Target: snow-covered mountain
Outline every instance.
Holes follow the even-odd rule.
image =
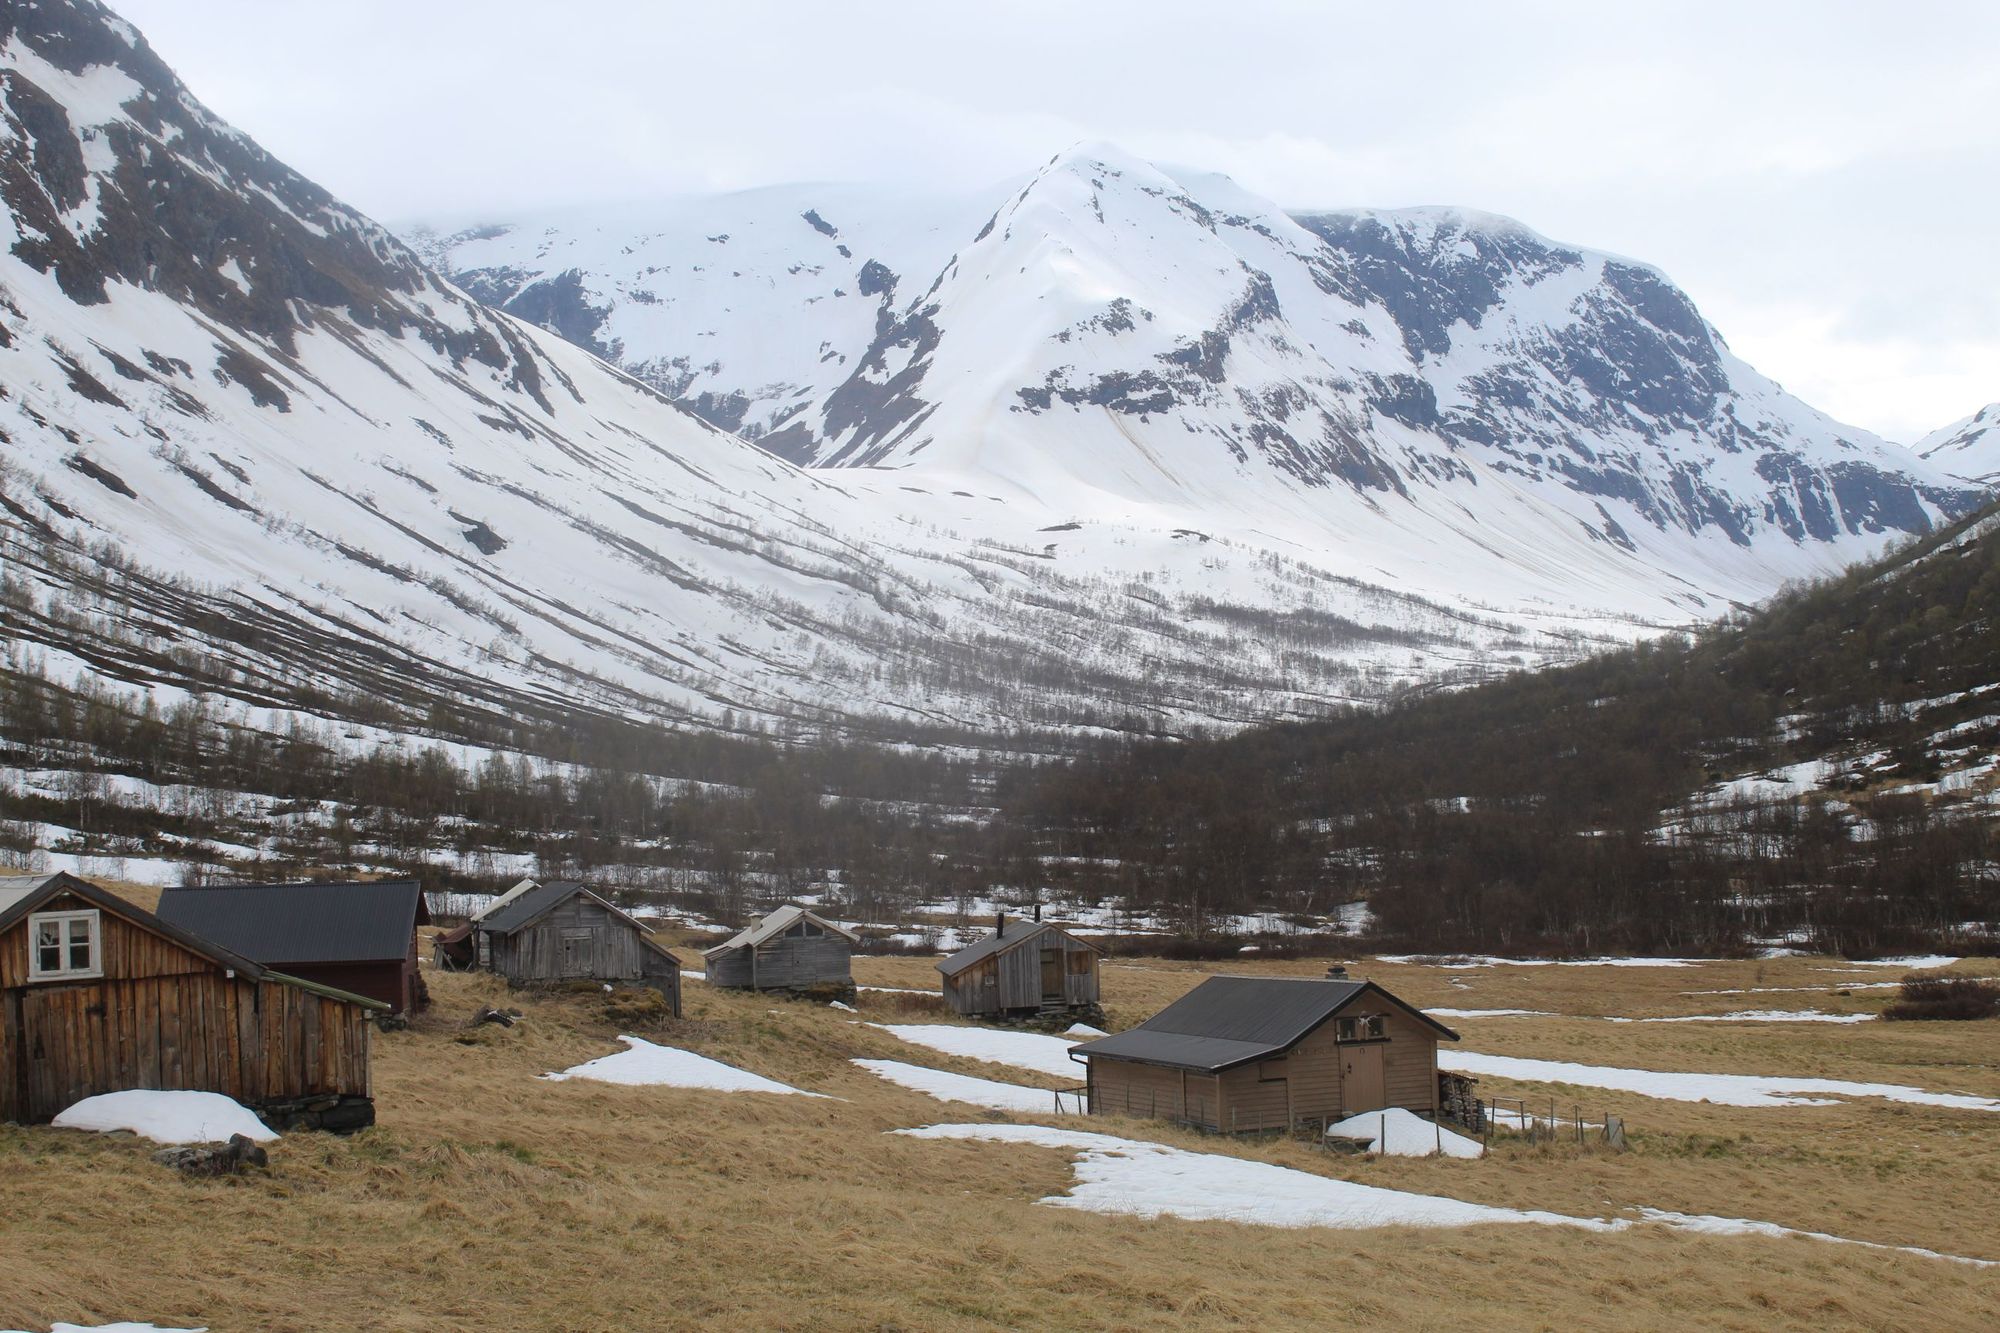
[[[90,0],[0,8],[0,518],[6,638],[52,651],[56,666],[296,711],[471,707],[965,740],[1027,730],[1240,723],[1305,714],[1420,680],[1544,661],[1753,598],[1965,504],[1971,493],[1796,404],[1729,357],[1680,297],[1648,270],[1549,246],[1505,224],[1450,215],[1286,218],[1213,179],[1185,183],[1106,153],[1071,154],[1002,198],[914,207],[841,191],[775,191],[660,215],[645,235],[492,226],[425,243],[501,314],[205,110],[128,26]],[[760,434],[768,452],[709,422]]]
[[[1653,588],[1753,596],[1779,578],[1826,568],[1967,503],[1964,485],[1803,404],[1732,355],[1683,294],[1647,265],[1551,242],[1502,217],[1440,209],[1289,214],[1220,177],[1166,171],[1101,146],[1064,153],[1027,181],[949,207],[808,186],[664,206],[656,229],[637,210],[614,217],[543,219],[421,232],[436,262],[488,298],[531,319],[562,291],[586,314],[567,327],[676,397],[692,391],[657,368],[699,359],[696,409],[745,425],[774,453],[819,468],[879,467],[1008,486],[1100,521],[1172,514],[1193,527],[1257,531],[1343,555],[1439,593],[1507,597],[1452,561],[1451,548],[1521,569],[1554,560],[1599,598],[1628,577]],[[772,329],[793,329],[795,363],[779,373],[766,355]],[[1395,557],[1422,548],[1430,579]]]
[[[336,696],[424,717],[426,692],[457,707],[563,709],[682,722],[965,736],[1113,725],[1233,724],[1301,713],[1479,664],[1533,663],[1636,628],[1629,606],[1539,605],[1527,615],[1430,601],[1329,550],[1150,522],[1067,527],[1068,502],[893,473],[807,473],[701,421],[573,344],[476,303],[383,229],[327,195],[205,110],[132,30],[100,5],[54,1],[0,9],[0,477],[6,639],[52,651],[55,666],[255,703],[319,709]],[[773,327],[770,377],[792,373],[791,344]]]
[[[2000,482],[2000,403],[1992,403],[1973,414],[1925,436],[1911,446],[1913,451],[1953,474],[1990,486]]]

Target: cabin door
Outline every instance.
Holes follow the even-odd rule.
[[[592,963],[594,933],[588,930],[563,930],[560,941],[559,966],[559,976],[566,978],[577,978],[593,976]]]
[[[1041,976],[1041,998],[1046,1003],[1061,1003],[1064,998],[1063,969],[1063,951],[1059,949],[1045,949],[1040,952]]]
[[[1384,1063],[1384,1044],[1372,1043],[1339,1046],[1342,1062],[1342,1104],[1349,1114],[1383,1109],[1387,1106]]]

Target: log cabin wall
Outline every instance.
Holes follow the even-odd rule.
[[[0,1120],[43,1122],[85,1096],[134,1088],[214,1091],[250,1106],[322,1095],[371,1096],[368,1010],[283,981],[238,975],[166,937],[80,898],[62,894],[37,911],[98,911],[100,978],[36,981],[30,977],[29,917],[0,937]]]
[[[709,984],[721,987],[771,989],[808,989],[816,986],[851,982],[852,944],[838,933],[796,934],[805,923],[797,923],[783,934],[754,947],[754,970],[751,946],[742,946],[707,960],[706,972]]]
[[[1053,926],[1039,932],[1025,935],[943,981],[944,998],[961,1014],[980,1014],[1092,1005],[1099,1001],[1098,953],[1093,947]],[[1057,969],[1055,990],[1046,989],[1049,974],[1045,970],[1044,952],[1056,954],[1053,966]]]

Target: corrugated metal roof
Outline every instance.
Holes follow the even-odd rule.
[[[408,955],[421,901],[420,885],[414,881],[303,883],[167,888],[162,894],[156,914],[163,920],[242,955],[270,965],[400,960]]]
[[[480,922],[510,904],[529,891],[538,886],[538,882],[532,878],[525,878],[469,916],[468,921],[474,923]]]
[[[802,919],[815,924],[828,932],[842,936],[852,943],[858,943],[858,937],[845,927],[824,918],[801,905],[788,903],[763,917],[722,944],[704,951],[704,957],[712,957],[737,949],[759,945],[780,934]]]
[[[1023,918],[1005,923],[1000,931],[968,946],[940,961],[936,969],[947,976],[955,975],[974,963],[1023,941],[1045,930],[1062,930],[1060,923]],[[1098,948],[1087,940],[1078,941],[1093,949]]]
[[[1362,993],[1370,990],[1454,1040],[1457,1035],[1372,983],[1293,978],[1220,976],[1211,978],[1138,1027],[1072,1048],[1085,1057],[1107,1057],[1212,1072],[1276,1054],[1290,1047]]]

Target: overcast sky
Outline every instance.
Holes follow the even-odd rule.
[[[113,0],[206,103],[293,166],[385,222],[714,191],[801,180],[877,180],[974,189],[1025,171],[1078,140],[1107,140],[1156,160],[1220,171],[1287,206],[1456,204],[1508,214],[1559,240],[1617,251],[1664,267],[1746,359],[1833,415],[1904,441],[2000,397],[2000,6],[1987,0],[1844,3],[1523,3],[1363,4],[1308,0],[841,3],[836,0],[342,0]]]

